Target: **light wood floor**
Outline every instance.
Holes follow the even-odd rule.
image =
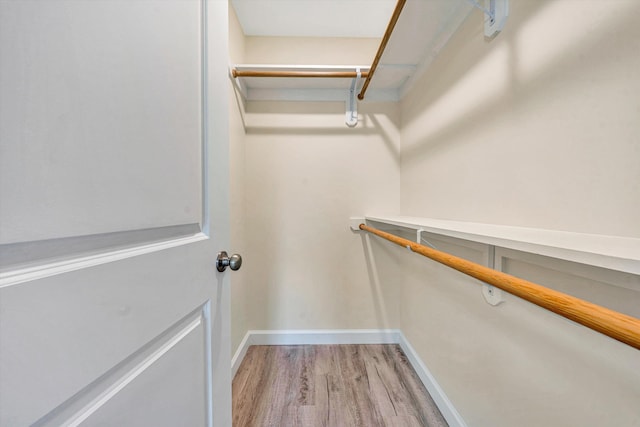
[[[258,426],[282,427],[297,426],[347,427],[354,426],[373,427],[380,426],[399,427],[430,426],[448,426],[398,345],[304,345],[300,346],[254,346],[250,347],[233,381],[233,427]]]

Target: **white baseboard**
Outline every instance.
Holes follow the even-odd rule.
[[[256,345],[251,342],[252,331],[248,331],[239,345],[236,351],[231,360],[232,375],[231,376],[232,380],[234,378],[239,368],[242,361],[247,353],[248,349],[251,345]]]
[[[399,344],[420,379],[432,397],[450,427],[468,427],[435,379],[400,330],[392,329],[390,330],[254,330],[248,331],[239,346],[232,359],[232,378],[234,377],[250,345],[297,345],[332,344]]]
[[[446,395],[426,366],[403,334],[399,332],[399,344],[416,373],[440,410],[440,411],[450,427],[467,427],[465,422]]]

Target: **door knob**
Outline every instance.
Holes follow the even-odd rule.
[[[216,260],[216,266],[218,271],[222,272],[226,270],[227,266],[231,268],[234,271],[239,270],[242,264],[242,257],[238,254],[234,254],[229,257],[226,251],[222,251],[218,253]]]

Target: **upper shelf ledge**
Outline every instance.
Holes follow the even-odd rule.
[[[521,227],[464,222],[405,216],[366,216],[366,220],[417,230],[421,229],[428,232],[536,254],[634,274],[640,274],[640,238],[590,234]]]

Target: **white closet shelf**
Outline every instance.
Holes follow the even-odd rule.
[[[408,93],[413,85],[425,71],[474,8],[475,0],[408,0],[401,13],[380,60],[367,92],[365,100],[376,101],[399,101]],[[247,100],[300,101],[344,101],[351,87],[352,78],[264,77],[245,77],[239,76],[234,79],[242,94]],[[232,66],[231,75],[235,77],[232,70],[295,71],[353,71],[359,68],[363,71],[369,71],[371,65],[342,65],[338,66],[324,65],[285,65],[237,64]],[[358,91],[362,84],[361,80],[357,84]],[[479,27],[483,23],[478,21]]]
[[[365,220],[415,230],[422,230],[432,233],[486,244],[550,257],[640,275],[640,238],[590,234],[511,226],[464,222],[405,216],[366,216]]]

